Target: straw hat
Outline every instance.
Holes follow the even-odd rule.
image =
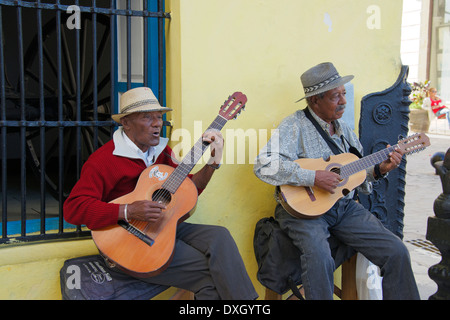
[[[146,112],[159,111],[164,113],[173,110],[166,107],[161,106],[150,88],[144,87],[140,87],[133,89],[129,90],[122,95],[120,101],[120,109],[118,114],[111,115],[113,120],[119,123],[121,118],[135,112]]]
[[[355,77],[352,75],[341,77],[336,69],[332,63],[326,62],[313,67],[302,74],[301,79],[302,84],[304,89],[305,97],[304,97],[297,101],[298,102],[304,99],[330,90],[339,87],[352,80]]]

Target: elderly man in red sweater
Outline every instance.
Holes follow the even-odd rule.
[[[161,106],[149,88],[137,88],[128,91],[122,95],[120,103],[120,113],[112,116],[114,120],[122,125],[115,131],[113,139],[93,153],[83,166],[80,178],[64,205],[64,218],[70,223],[77,225],[84,225],[93,230],[115,225],[120,221],[136,220],[155,224],[164,214],[165,204],[149,200],[137,200],[130,203],[120,204],[109,202],[133,191],[143,170],[154,164],[164,164],[176,168],[177,164],[171,149],[168,145],[169,138],[160,137],[163,122],[162,114],[172,110]],[[173,286],[193,291],[197,299],[256,299],[257,295],[247,273],[237,247],[228,230],[222,227],[182,222],[177,226],[175,248],[173,258],[168,267],[160,274],[141,279],[150,283]],[[219,167],[223,149],[223,138],[219,131],[206,131],[202,140],[210,144],[211,160],[197,173],[188,175],[196,186],[199,194],[206,187],[214,172]]]

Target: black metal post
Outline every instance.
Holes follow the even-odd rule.
[[[428,218],[427,233],[426,238],[432,242],[441,252],[442,260],[437,264],[430,267],[428,273],[431,279],[437,283],[438,289],[436,293],[429,297],[430,300],[450,300],[450,149],[448,149],[443,161],[440,161],[433,164],[441,180],[443,191],[434,202],[434,207],[435,217]]]
[[[1,130],[1,149],[2,163],[1,167],[2,177],[1,181],[2,189],[2,240],[7,239],[7,175],[7,127],[2,125]],[[6,91],[5,78],[4,47],[3,30],[3,11],[0,5],[0,107],[0,120],[5,121],[6,119],[6,100],[5,95]]]

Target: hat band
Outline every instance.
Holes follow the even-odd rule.
[[[151,104],[159,106],[159,102],[155,99],[146,99],[148,100],[144,100],[138,101],[128,106],[124,107],[121,111],[123,113],[129,112],[131,110],[142,106],[145,105]]]
[[[305,95],[306,94],[307,94],[315,91],[336,80],[340,78],[340,76],[338,73],[330,78],[320,83],[313,86],[308,87],[304,88]]]

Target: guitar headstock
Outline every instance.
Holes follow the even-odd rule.
[[[229,96],[229,97],[227,101],[221,106],[219,113],[222,117],[228,120],[235,119],[245,107],[245,103],[247,102],[247,98],[246,95],[240,92],[236,92]]]
[[[421,151],[427,147],[430,146],[430,141],[428,136],[427,136],[423,133],[418,133],[413,135],[399,141],[398,143],[398,147],[402,150],[403,150],[405,154],[409,154]]]

